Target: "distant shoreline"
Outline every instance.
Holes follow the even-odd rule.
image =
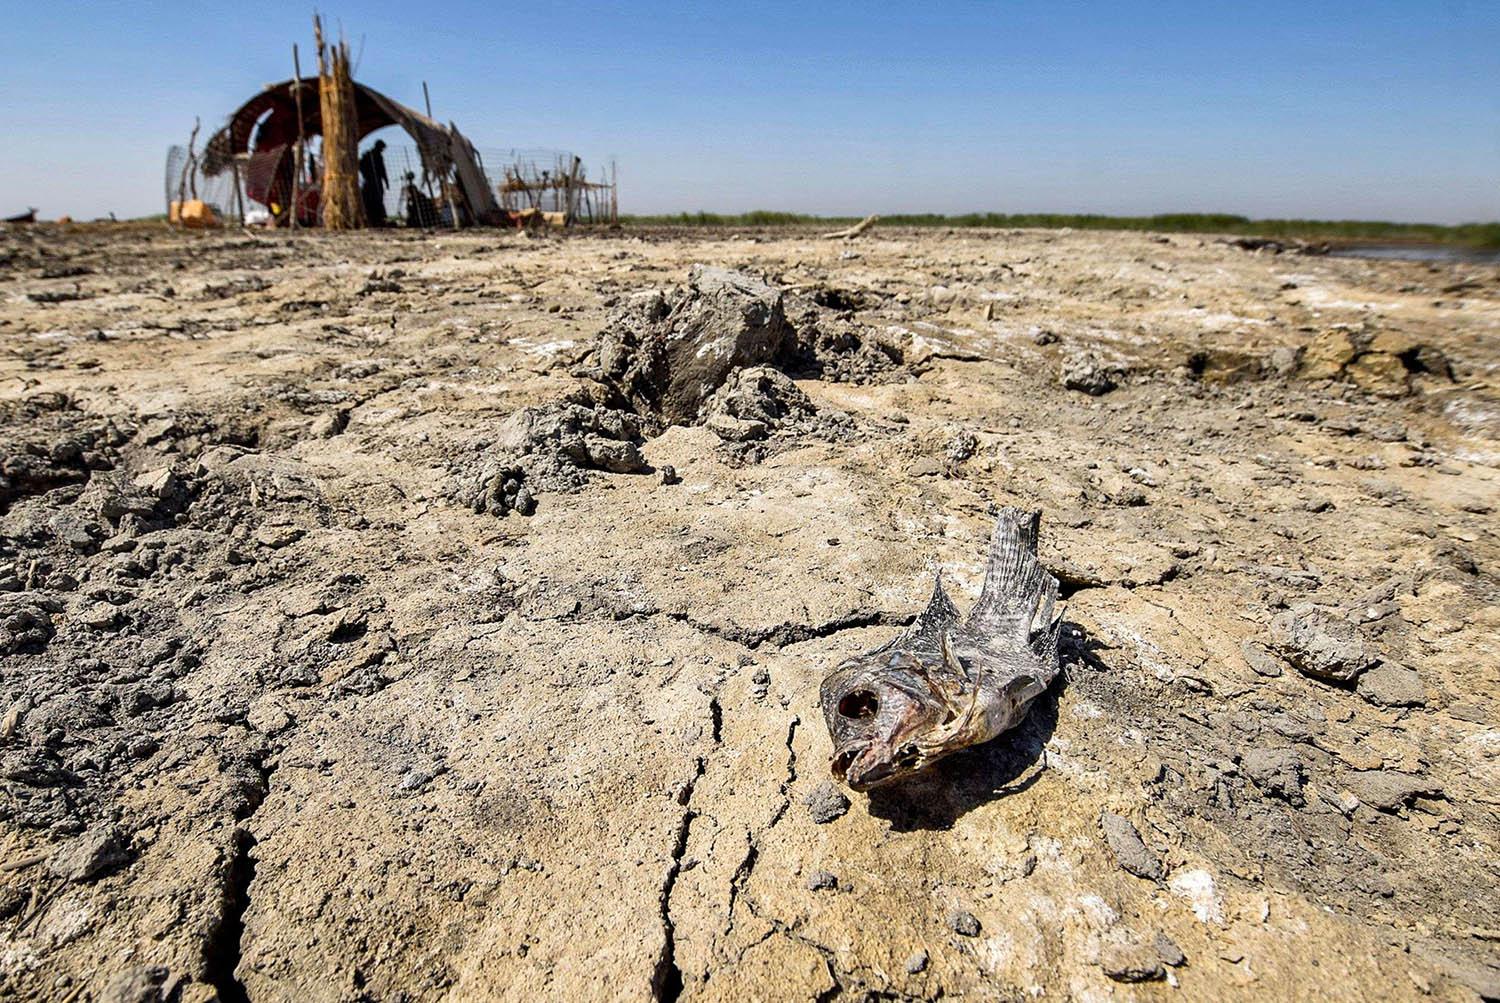
[[[880,217],[881,227],[1020,228],[1141,231],[1263,237],[1328,243],[1334,246],[1416,244],[1456,246],[1478,249],[1500,249],[1500,222],[1447,225],[1375,221],[1257,220],[1226,214],[1167,214],[1139,217],[1080,214],[1018,214],[976,213],[948,216],[933,214],[897,214]],[[621,216],[622,226],[747,227],[805,226],[835,228],[857,222],[857,217],[810,215],[769,211],[755,211],[741,214],[693,213]]]
[[[1168,214],[1146,217],[1052,214],[974,214],[959,215],[899,214],[879,217],[879,229],[1041,229],[1192,234],[1207,237],[1257,238],[1319,253],[1371,258],[1466,259],[1489,263],[1500,253],[1500,222],[1450,225],[1376,221],[1258,220],[1223,214]],[[810,215],[770,211],[755,211],[741,214],[694,213],[621,215],[620,226],[624,230],[667,229],[778,229],[820,231],[835,230],[859,222],[859,217]],[[72,225],[127,227],[166,223],[164,214],[121,220],[76,221]],[[40,220],[35,225],[55,225],[55,221]]]

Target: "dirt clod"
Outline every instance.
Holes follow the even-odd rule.
[[[1160,859],[1146,847],[1134,825],[1126,818],[1110,812],[1103,812],[1100,819],[1100,824],[1110,848],[1120,866],[1127,871],[1139,877],[1159,882],[1166,875]]]
[[[1353,624],[1337,614],[1308,603],[1304,603],[1275,616],[1270,625],[1269,644],[1300,671],[1309,676],[1335,683],[1351,683],[1376,660],[1371,656]]]
[[[804,800],[812,820],[815,824],[823,825],[835,821],[846,813],[852,805],[849,799],[832,781],[822,781],[806,795]]]

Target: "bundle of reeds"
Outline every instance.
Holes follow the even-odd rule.
[[[365,222],[359,191],[357,118],[348,44],[342,39],[335,45],[325,43],[320,18],[314,16],[319,70],[319,91],[322,126],[323,180],[321,196],[324,228],[332,230],[362,229]]]

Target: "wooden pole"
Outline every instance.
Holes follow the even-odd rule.
[[[432,181],[427,168],[427,151],[424,144],[419,143],[418,147],[419,157],[422,161],[423,171],[423,182],[428,198],[433,199],[434,195],[432,187]],[[428,118],[432,118],[430,99],[427,83],[424,79],[422,83],[426,113]]]
[[[453,190],[457,177],[455,169],[454,181],[450,183],[444,179],[439,178],[439,185],[446,195],[454,228],[458,230],[462,226]],[[426,115],[430,121],[433,117],[428,86],[425,79],[422,83]],[[451,166],[453,161],[451,137],[447,158]]]
[[[235,193],[235,201],[241,227],[246,226],[243,190],[239,164],[236,159],[231,163]]]
[[[195,116],[195,124],[191,133],[182,169],[180,174],[176,201],[178,213],[177,219],[173,220],[169,205],[169,222],[181,222],[181,213],[187,200],[188,185],[190,173],[195,173],[196,157],[194,150],[196,140],[201,124],[199,119]],[[196,200],[196,178],[193,182],[194,197]]]
[[[305,145],[302,100],[302,80],[298,45],[294,43],[293,47],[294,65],[294,98],[297,121],[297,136],[294,154],[294,172],[291,190],[290,228],[296,230],[299,225],[300,190],[304,167],[304,149]]]

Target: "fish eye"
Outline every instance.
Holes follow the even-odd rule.
[[[845,695],[838,703],[838,713],[846,718],[862,719],[875,716],[879,709],[879,701],[876,695],[868,690],[857,690]]]

